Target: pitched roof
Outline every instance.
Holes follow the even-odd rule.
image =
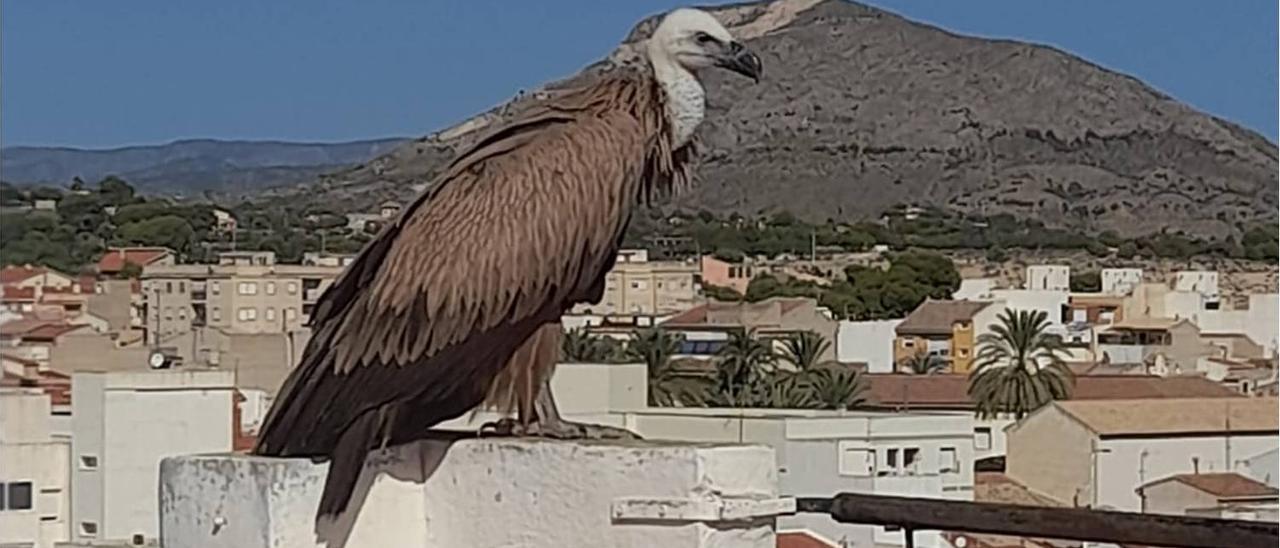
[[[1173,398],[1242,398],[1242,395],[1220,384],[1201,377],[1162,377],[1142,375],[1093,375],[1076,377],[1071,400],[1099,400]],[[920,408],[969,409],[974,406],[968,396],[968,377],[962,374],[917,375],[873,373],[867,375],[869,386],[869,404],[878,407],[899,408],[911,406]]]
[[[811,531],[805,530],[793,530],[791,531],[779,531],[776,535],[776,548],[838,548],[839,545]]]
[[[0,299],[7,301],[35,301],[35,287],[4,286],[0,292]]]
[[[28,279],[48,272],[48,269],[43,267],[35,267],[28,265],[20,266],[7,266],[0,270],[0,284],[14,284],[19,283]]]
[[[56,323],[47,323],[27,332],[22,335],[23,340],[46,341],[53,341],[63,334],[79,329],[84,328],[89,326],[83,324],[75,325]]]
[[[1053,404],[1102,437],[1163,436],[1222,433],[1227,431],[1236,432],[1280,432],[1280,417],[1277,413],[1277,397],[1261,398],[1185,398],[1057,401]]]
[[[900,335],[943,335],[951,333],[953,324],[960,321],[971,321],[974,315],[992,304],[988,302],[936,300],[928,299],[922,303],[901,323],[896,327],[895,332]]]
[[[133,263],[139,266],[145,266],[173,252],[167,248],[159,247],[131,247],[127,248],[109,248],[99,260],[97,266],[99,273],[112,274],[121,271],[127,263]]]
[[[974,476],[974,501],[1010,504],[1029,506],[1060,507],[1066,505],[1050,497],[1033,492],[1025,486],[1000,472],[976,472]]]
[[[1277,489],[1237,473],[1179,474],[1151,482],[1145,485],[1141,489],[1171,481],[1176,481],[1223,499],[1277,497],[1278,493]]]

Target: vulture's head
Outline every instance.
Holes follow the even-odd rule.
[[[693,72],[710,67],[724,68],[751,78],[758,81],[762,73],[762,64],[758,57],[733,38],[729,32],[711,15],[701,10],[681,8],[667,14],[649,39],[648,54],[654,63],[671,63]]]

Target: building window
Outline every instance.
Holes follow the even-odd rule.
[[[7,510],[6,501],[6,488],[4,483],[0,483],[0,511]]]
[[[285,319],[291,321],[296,318],[297,313],[296,308],[290,307],[285,309]]]
[[[211,320],[215,322],[221,322],[221,313],[219,307],[213,307],[211,310]]]
[[[902,339],[901,344],[903,348],[913,348],[914,346],[914,340],[907,338],[909,339]]]
[[[987,450],[991,449],[991,436],[992,432],[990,427],[975,427],[974,444],[974,448],[980,450]]]
[[[164,314],[165,320],[172,320],[173,318],[173,308],[171,307],[165,307],[164,310]]]
[[[12,482],[7,485],[7,509],[12,510],[27,510],[32,509],[33,490],[31,482]]]
[[[179,307],[177,310],[177,315],[179,320],[185,320],[187,316],[185,307]]]
[[[267,295],[276,295],[276,283],[272,281],[267,281],[265,289]]]
[[[257,310],[253,307],[245,307],[238,309],[237,316],[239,321],[253,321],[257,319]]]
[[[266,320],[271,321],[275,320],[276,315],[276,311],[274,307],[267,307],[265,312],[265,316]]]
[[[81,470],[97,470],[99,461],[97,455],[81,455],[79,461]]]
[[[210,292],[215,295],[220,294],[220,282],[216,281],[213,281],[209,283]]]
[[[895,475],[898,469],[898,454],[899,450],[895,448],[883,450],[882,459],[878,464],[876,472],[878,476],[882,476]]]
[[[904,472],[908,475],[916,475],[919,471],[919,448],[905,448],[903,451]]]
[[[956,350],[956,356],[960,358],[966,358],[970,355],[968,349],[962,348]]]
[[[185,286],[185,282],[179,280],[178,285],[178,292],[181,293],[185,293],[186,291]]]
[[[940,449],[939,460],[939,473],[946,474],[953,474],[959,472],[959,466],[956,448],[945,447]]]
[[[240,282],[238,285],[238,293],[241,295],[257,295],[257,284],[254,282]]]
[[[80,524],[80,536],[95,537],[98,533],[98,523],[91,521],[82,521]]]
[[[172,282],[165,282],[165,292],[168,293],[173,293],[173,286]]]
[[[643,281],[632,281],[631,284],[631,288],[639,290],[640,289],[644,289],[645,287],[645,282]]]
[[[288,294],[292,295],[297,293],[297,282],[288,282],[286,285],[286,290]]]
[[[863,448],[840,447],[838,470],[840,475],[847,476],[865,477],[870,476],[873,466],[873,454],[870,450]]]

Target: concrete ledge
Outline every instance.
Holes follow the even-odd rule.
[[[328,465],[296,459],[275,459],[238,455],[204,455],[167,458],[162,462],[160,483],[161,541],[166,548],[204,547],[253,548],[311,546],[444,548],[501,546],[542,547],[729,547],[774,548],[776,515],[794,509],[793,501],[778,498],[774,452],[768,446],[655,442],[561,442],[545,440],[486,438],[451,442],[430,440],[382,450],[369,457],[349,512],[334,523],[315,524],[314,517]]]

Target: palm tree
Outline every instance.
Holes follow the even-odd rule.
[[[584,328],[573,328],[566,332],[561,340],[561,359],[568,363],[603,363],[612,361],[616,358],[617,346],[615,341],[588,333]]]
[[[814,331],[802,331],[783,339],[783,346],[778,357],[794,366],[797,371],[805,371],[819,365],[820,357],[832,346],[826,338]]]
[[[829,409],[848,409],[853,408],[865,402],[868,386],[865,378],[855,369],[836,365],[817,368],[811,371],[813,387],[813,394],[819,407]]]
[[[991,332],[980,335],[977,340],[978,350],[975,359],[975,367],[970,376],[968,393],[980,418],[993,417],[1002,414],[1010,414],[1019,419],[1053,400],[1069,399],[1075,378],[1061,356],[1067,352],[1059,336],[1046,333],[1049,324],[1045,311],[1021,311],[1005,310],[989,328]]]
[[[717,369],[717,388],[723,404],[729,406],[746,406],[761,402],[767,387],[763,385],[776,363],[776,357],[770,346],[756,339],[754,330],[742,329],[731,334],[729,339],[719,352],[719,361]]]
[[[628,360],[645,363],[648,371],[649,397],[650,405],[659,406],[704,406],[710,399],[710,382],[682,372],[673,366],[671,359],[680,349],[682,339],[658,328],[648,328],[639,330],[633,333],[625,351]]]
[[[898,367],[900,371],[914,375],[929,375],[941,372],[948,367],[947,362],[936,355],[927,353],[919,353],[899,361]]]

